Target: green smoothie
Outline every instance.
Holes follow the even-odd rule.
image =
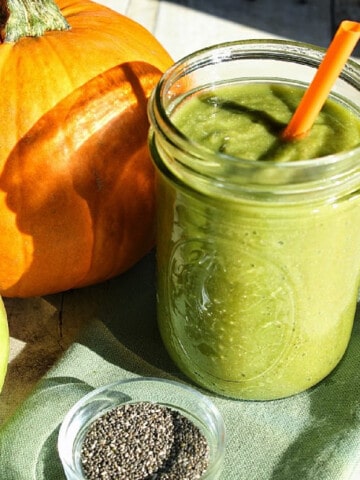
[[[360,119],[338,103],[329,99],[319,115],[312,129],[305,138],[297,141],[287,142],[281,140],[281,133],[289,122],[304,92],[300,87],[281,84],[271,84],[257,83],[223,87],[216,90],[192,96],[191,100],[182,103],[180,111],[176,111],[172,119],[179,129],[191,139],[216,152],[248,160],[296,161],[316,158],[350,149],[360,144]]]
[[[303,93],[301,87],[257,82],[252,84],[227,85],[211,90],[196,92],[181,102],[173,111],[172,120],[193,146],[202,145],[200,151],[207,150],[228,158],[224,175],[213,179],[214,189],[206,186],[201,179],[191,185],[175,171],[158,174],[158,285],[159,325],[164,343],[175,362],[195,382],[215,392],[236,398],[265,400],[284,397],[305,390],[323,379],[339,362],[347,347],[352,328],[359,282],[360,260],[360,197],[358,191],[323,193],[325,186],[320,181],[315,194],[298,193],[296,202],[287,195],[281,202],[268,185],[255,194],[247,190],[245,195],[222,194],[221,190],[232,164],[236,168],[236,158],[254,165],[258,162],[298,162],[349,150],[360,144],[360,120],[356,114],[335,99],[327,102],[309,135],[305,139],[292,142],[283,142],[280,137]],[[204,152],[203,163],[209,157]]]

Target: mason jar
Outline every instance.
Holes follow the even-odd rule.
[[[330,373],[343,357],[351,335],[357,301],[360,266],[360,147],[352,146],[349,150],[316,158],[281,162],[271,159],[255,161],[239,158],[206,148],[176,127],[172,117],[191,96],[229,84],[274,83],[306,88],[312,79],[325,51],[312,45],[276,40],[250,40],[217,45],[197,52],[179,61],[164,74],[149,102],[150,132],[149,143],[156,172],[157,218],[157,284],[158,324],[163,341],[174,362],[195,383],[221,395],[240,399],[267,400],[290,396],[315,385]],[[360,66],[349,60],[329,97],[360,118]]]

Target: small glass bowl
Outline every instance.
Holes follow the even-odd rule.
[[[68,480],[82,480],[86,478],[81,465],[81,447],[88,429],[93,422],[108,411],[122,404],[142,402],[151,402],[178,411],[181,415],[185,416],[199,428],[207,440],[210,450],[209,466],[200,480],[214,480],[220,478],[224,454],[225,442],[225,429],[223,420],[217,408],[207,397],[190,387],[177,382],[155,378],[137,378],[121,381],[98,388],[86,395],[72,407],[65,417],[60,428],[58,440],[58,451],[66,476]]]

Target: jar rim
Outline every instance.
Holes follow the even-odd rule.
[[[180,80],[197,69],[234,60],[248,59],[252,60],[263,59],[287,61],[297,66],[306,66],[315,71],[324,56],[325,49],[311,44],[277,39],[251,39],[228,42],[210,46],[192,53],[174,63],[163,75],[151,96],[148,109],[151,127],[150,144],[153,150],[160,146],[182,154],[176,156],[178,162],[182,163],[181,167],[201,176],[216,179],[220,161],[235,172],[245,173],[252,168],[257,171],[257,180],[262,176],[260,183],[273,186],[282,185],[291,177],[301,184],[307,183],[310,175],[318,180],[322,180],[324,176],[332,178],[341,176],[360,175],[360,144],[348,150],[315,158],[293,161],[259,160],[249,160],[213,151],[192,140],[179,130],[171,120],[171,111],[164,103],[173,101],[170,95],[176,95],[176,87],[180,93],[182,87],[187,87],[186,82],[182,85]],[[349,59],[339,77],[346,85],[360,92],[360,65]],[[294,80],[287,79],[285,73],[282,78],[278,77],[273,79],[278,83],[296,84]],[[265,176],[261,173],[276,170],[278,174],[278,182],[273,174]],[[170,86],[174,86],[174,93],[170,93]],[[256,80],[268,81],[260,76]],[[335,91],[334,98],[339,95]]]

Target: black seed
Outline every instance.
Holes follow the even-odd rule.
[[[87,480],[199,480],[208,467],[209,459],[209,447],[205,438],[198,427],[186,417],[175,410],[156,404],[145,402],[140,402],[116,407],[97,419],[89,428],[85,436],[81,452],[81,462]]]

